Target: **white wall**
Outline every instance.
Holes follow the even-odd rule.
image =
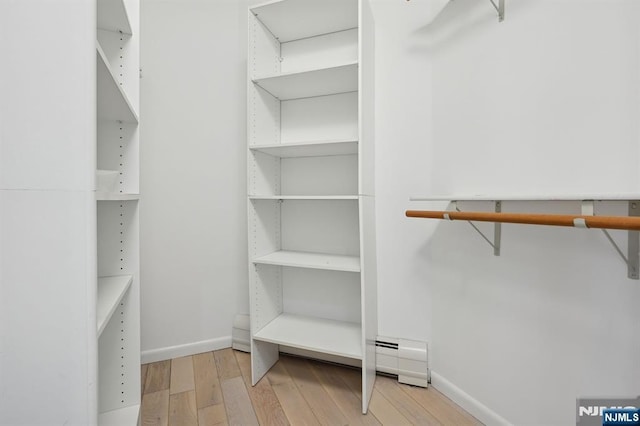
[[[246,2],[234,0],[142,0],[141,56],[143,76],[141,82],[141,218],[142,348],[145,361],[229,346],[233,316],[244,307],[248,298],[247,281],[245,117],[246,69]]]
[[[452,385],[497,415],[484,421],[506,421],[518,424],[573,424],[577,396],[634,396],[640,394],[640,282],[626,279],[626,267],[599,231],[504,225],[501,257],[493,257],[492,250],[468,225],[403,218],[404,208],[445,208],[443,203],[408,203],[409,194],[476,193],[510,193],[640,192],[638,160],[640,89],[639,32],[640,4],[635,1],[585,1],[531,0],[507,3],[507,19],[499,24],[489,1],[460,0],[450,3],[432,23],[426,2],[375,2],[377,30],[377,182],[380,333],[428,339],[434,383]],[[578,203],[510,203],[503,204],[504,211],[578,212]],[[626,206],[620,202],[596,206],[599,213],[626,214]],[[492,209],[488,203],[464,204],[463,209]],[[613,232],[619,244],[626,247],[625,232]],[[491,233],[490,224],[481,227]]]

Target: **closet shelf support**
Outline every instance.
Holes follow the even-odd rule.
[[[472,221],[468,220],[469,225],[493,248],[494,252],[494,256],[500,256],[501,234],[501,223],[497,222],[494,222],[494,232],[493,241],[490,240]],[[501,212],[501,201],[494,201],[494,208],[496,213]],[[453,200],[452,204],[457,212],[462,212],[457,206],[457,202]]]
[[[494,249],[494,255],[498,256],[500,253],[501,223],[528,224],[601,229],[611,244],[627,265],[627,277],[636,280],[640,279],[640,201],[631,199],[628,203],[628,216],[594,216],[593,211],[593,201],[583,201],[581,215],[521,213],[501,213],[501,202],[495,201],[495,212],[464,212],[459,209],[454,201],[454,211],[437,211],[409,210],[405,213],[407,217],[467,221]],[[628,235],[627,256],[609,234],[608,229],[626,230]],[[493,242],[476,227],[471,221],[493,222],[495,227]]]
[[[504,20],[505,8],[505,0],[498,0],[498,4],[493,0],[489,0],[498,13],[498,19],[500,23]]]
[[[638,280],[640,277],[640,232],[630,230],[628,233],[627,262],[628,270],[628,278]],[[640,201],[629,201],[628,206],[628,216],[640,219]]]

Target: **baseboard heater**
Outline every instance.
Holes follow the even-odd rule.
[[[429,379],[427,342],[383,336],[379,336],[376,340],[376,370],[381,373],[397,376],[400,383],[424,387],[428,387]],[[238,350],[250,353],[250,323],[248,315],[236,315],[233,325],[232,338],[232,348]],[[360,367],[359,361],[354,360],[280,345],[280,352],[288,354],[307,357],[335,363]]]

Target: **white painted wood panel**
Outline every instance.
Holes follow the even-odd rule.
[[[280,194],[281,190],[280,179],[280,169],[281,163],[279,158],[257,151],[249,151],[247,161],[248,184],[249,184],[248,192],[252,195],[275,195]]]
[[[91,142],[95,137],[96,98],[95,81],[95,2],[52,2],[45,0],[33,0],[28,2],[3,2],[0,6],[0,47],[3,65],[0,70],[0,189],[92,190],[95,178],[95,145]]]
[[[0,424],[90,424],[95,423],[95,395],[87,385],[97,381],[95,358],[97,350],[95,310],[96,303],[95,242],[95,201],[88,191],[40,191],[0,190],[0,336],[0,394]],[[43,386],[34,386],[34,381],[27,378],[33,378]],[[58,386],[62,376],[66,386]],[[33,401],[38,401],[38,408],[34,409]]]
[[[280,102],[274,97],[266,91],[253,83],[249,80],[247,89],[248,95],[248,103],[252,107],[248,110],[247,125],[247,133],[250,145],[254,145],[273,144],[280,143]]]
[[[255,257],[262,256],[281,249],[280,229],[280,207],[276,201],[272,200],[251,200],[248,204],[248,221],[252,232],[248,233],[249,258],[249,262]]]
[[[361,309],[363,329],[362,343],[363,351],[363,374],[362,378],[363,388],[363,414],[367,411],[368,403],[372,395],[376,372],[376,358],[375,341],[378,335],[377,270],[376,224],[375,207],[375,197],[361,196],[359,214],[360,212],[361,256]]]
[[[266,342],[285,345],[297,348],[321,352],[344,357],[358,359],[362,358],[361,342],[361,328],[359,324],[288,314],[282,314],[260,330],[254,334],[254,339]]]
[[[281,69],[280,43],[266,27],[249,11],[248,22],[248,46],[249,52],[248,75],[252,78],[258,75],[264,75],[279,74]]]
[[[359,56],[358,60],[361,65],[359,69],[359,103],[358,108],[359,120],[360,161],[359,168],[360,177],[359,182],[361,195],[375,195],[375,68],[375,38],[373,17],[369,0],[359,0],[360,4],[359,27],[359,37],[361,41],[359,48]]]

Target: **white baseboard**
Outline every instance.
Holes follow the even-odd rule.
[[[433,370],[431,373],[431,385],[443,394],[455,402],[487,426],[506,426],[511,425],[511,423],[465,392]]]
[[[231,347],[232,340],[231,335],[219,338],[191,343],[144,351],[141,354],[141,363],[144,364],[161,361],[186,356],[227,348]]]

